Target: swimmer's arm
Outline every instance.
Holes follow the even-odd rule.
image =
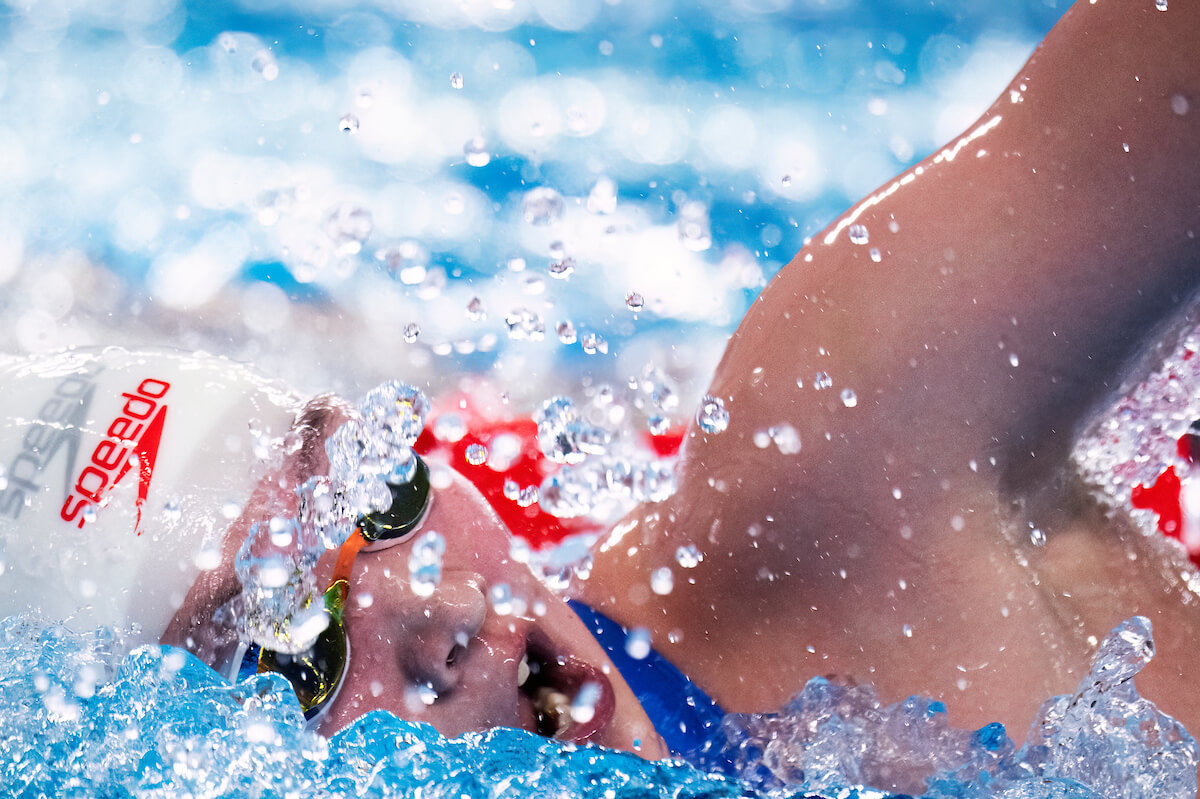
[[[729,668],[714,664],[709,674],[752,673],[775,650],[796,653],[817,644],[808,674],[864,667],[861,652],[887,652],[903,623],[932,623],[937,614],[976,603],[1003,604],[1008,585],[1022,581],[997,535],[1004,500],[1027,496],[1061,466],[1081,418],[1120,381],[1122,367],[1152,329],[1193,296],[1200,273],[1200,89],[1200,5],[1180,2],[1159,13],[1151,0],[1083,0],[1068,12],[1002,96],[964,136],[866,199],[819,236],[762,292],[731,341],[709,392],[726,400],[730,427],[716,436],[690,430],[676,496],[664,505],[647,507],[599,552],[584,595],[622,620],[648,624],[661,641],[676,627],[685,641],[708,640]],[[687,573],[675,567],[675,589],[663,598],[647,590],[653,570],[673,566],[675,547],[691,542],[707,553],[704,563]],[[970,622],[945,634],[968,655],[984,649],[972,636],[990,634],[986,626]],[[788,454],[762,434],[794,427],[801,451]],[[848,241],[851,223],[867,227],[868,245]],[[816,373],[828,373],[833,387],[816,391]],[[1008,652],[1030,651],[1013,640]],[[1177,94],[1190,105],[1181,116]]]

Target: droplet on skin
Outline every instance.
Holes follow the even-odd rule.
[[[1011,366],[1015,368],[1019,366],[1019,359],[1018,355],[1014,352],[1010,352],[1009,357],[1009,362]]]
[[[822,371],[820,371],[815,374],[813,381],[813,387],[817,390],[822,390],[832,387],[833,383],[829,373]]]
[[[1166,12],[1168,9],[1168,0],[1156,0],[1155,5],[1156,9],[1161,12]]]
[[[869,251],[869,255],[872,261],[879,264],[882,260],[882,255],[880,250],[876,247],[872,247]]]
[[[849,226],[848,231],[848,236],[851,243],[857,245],[866,245],[869,241],[869,232],[865,225],[859,224],[854,224]]]
[[[1186,97],[1180,94],[1176,94],[1171,97],[1171,108],[1174,113],[1181,116],[1186,114],[1189,109],[1189,103]]]
[[[1044,546],[1046,542],[1046,536],[1043,530],[1039,528],[1033,528],[1030,533],[1030,540],[1033,545],[1039,547]]]
[[[893,487],[892,492],[891,492],[894,499],[899,500],[902,498],[902,489],[899,487]]]
[[[664,596],[669,594],[673,591],[674,585],[674,578],[673,573],[669,567],[661,567],[653,571],[651,578],[651,588],[654,593],[660,596]]]
[[[902,632],[905,638],[912,638],[913,634],[913,627],[909,624],[904,624],[902,628]]]
[[[845,407],[849,408],[853,408],[857,406],[858,402],[856,394],[853,389],[847,388],[842,390],[841,395],[841,399]]]
[[[687,569],[695,568],[704,558],[703,554],[693,543],[676,548],[676,560],[680,567]]]
[[[963,517],[959,515],[955,515],[951,520],[951,528],[957,532],[963,531],[965,524]]]

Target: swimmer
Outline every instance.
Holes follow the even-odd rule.
[[[730,413],[728,429],[716,434],[688,430],[673,498],[637,509],[599,542],[590,578],[575,587],[588,623],[646,627],[657,652],[727,712],[776,710],[815,674],[872,682],[885,702],[920,693],[944,699],[961,727],[1001,720],[1019,739],[1042,699],[1073,690],[1106,632],[1138,612],[1155,621],[1159,656],[1138,679],[1142,692],[1195,731],[1200,725],[1196,659],[1200,611],[1179,576],[1183,563],[1089,501],[1069,475],[1068,459],[1075,436],[1144,352],[1186,311],[1195,293],[1200,233],[1200,69],[1187,57],[1200,43],[1200,8],[1182,2],[1161,13],[1150,0],[1097,0],[1070,9],[1001,98],[960,138],[858,204],[818,236],[764,291],[732,338],[709,391]],[[418,529],[446,536],[442,584],[427,600],[400,589],[415,538],[354,556],[343,611],[349,654],[319,723],[330,732],[373,708],[433,724],[446,735],[502,724],[663,756],[668,750],[602,646],[576,614],[510,558],[507,532],[478,492],[450,469],[430,464],[440,475]],[[197,573],[182,599],[156,587],[158,636],[223,670],[236,658],[237,636],[217,612],[237,593],[234,557],[251,524],[297,513],[296,486],[326,468],[323,445],[349,411],[326,399],[290,406],[297,429],[280,464],[264,473],[231,525],[200,531],[221,562]],[[130,476],[119,483],[99,442],[79,444],[98,470],[62,478],[47,444],[30,431],[22,469],[45,468],[20,502],[75,496],[80,520],[92,507],[97,525],[127,491],[126,530],[135,529],[138,493]],[[159,385],[133,381],[86,417],[144,422]],[[689,544],[705,557],[664,595],[651,590],[651,578]],[[489,588],[502,582],[543,615],[498,618],[485,601]],[[139,579],[175,565],[158,563],[89,591],[131,597],[130,614],[144,610]],[[27,558],[66,557],[72,544],[43,546],[48,529],[30,513],[18,528],[34,542]],[[53,405],[51,418],[24,410],[29,430],[77,430],[70,411]],[[585,682],[599,687],[592,715],[577,721],[564,705]],[[800,453],[757,445],[763,431],[787,425],[796,432]],[[143,508],[166,507],[159,472],[171,430],[166,427]],[[317,566],[328,582],[337,568],[332,551]],[[216,423],[195,426],[195,440],[211,442]],[[1028,544],[1030,524],[1046,533],[1045,547]],[[114,486],[104,507],[98,486]]]

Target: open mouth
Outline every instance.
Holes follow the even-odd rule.
[[[522,701],[522,716],[525,728],[542,736],[578,743],[590,740],[607,727],[615,712],[615,695],[610,681],[598,668],[571,655],[558,651],[543,631],[536,629],[527,637],[525,654],[518,668],[518,683]]]

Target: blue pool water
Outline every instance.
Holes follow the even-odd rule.
[[[997,94],[1066,7],[1051,0],[446,0],[182,2],[178,0],[9,0],[0,3],[0,349],[35,353],[75,344],[160,341],[248,359],[302,388],[355,394],[387,377],[447,389],[464,373],[484,374],[509,390],[516,408],[604,381],[619,386],[649,369],[680,398],[665,423],[679,424],[695,405],[727,337],[757,292],[812,235],[852,202],[962,130]],[[927,699],[881,710],[868,691],[815,682],[780,715],[730,719],[698,764],[647,764],[628,755],[568,747],[508,730],[448,742],[427,729],[376,713],[328,741],[305,731],[293,696],[269,675],[234,687],[177,650],[126,652],[118,637],[73,633],[39,622],[10,619],[0,631],[1,783],[14,795],[95,796],[561,796],[886,795],[865,786],[910,781],[913,762],[928,797],[1134,797],[1150,784],[1195,793],[1195,742],[1117,683],[1086,712],[1087,691],[1048,705],[1046,727],[1019,752],[1000,730],[954,731]],[[1136,671],[1136,623],[1102,664]],[[628,423],[643,426],[652,413],[639,406]]]

